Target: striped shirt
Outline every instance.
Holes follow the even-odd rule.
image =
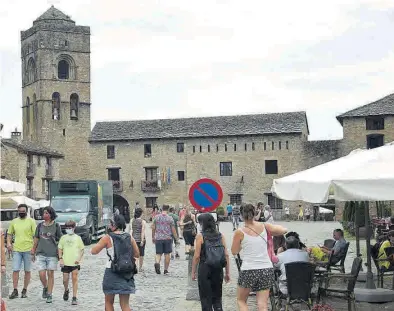
[[[132,224],[132,235],[135,241],[138,243],[142,242],[142,228],[143,220],[141,219],[133,219]]]

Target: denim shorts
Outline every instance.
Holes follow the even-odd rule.
[[[57,269],[58,261],[57,257],[48,257],[41,255],[37,255],[36,260],[37,258],[37,266],[39,271],[47,270],[56,271]]]
[[[12,268],[13,272],[20,271],[22,267],[22,261],[23,263],[23,267],[25,272],[30,272],[31,270],[31,255],[30,251],[24,252],[13,251]]]

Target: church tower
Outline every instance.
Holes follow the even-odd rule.
[[[21,33],[22,83],[23,139],[62,152],[65,157],[60,168],[60,179],[80,179],[89,177],[89,145],[88,140],[91,128],[90,113],[91,100],[90,95],[90,27],[77,25],[72,19],[53,6],[51,6],[48,10],[35,20],[31,28]]]

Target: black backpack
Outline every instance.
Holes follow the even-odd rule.
[[[205,252],[205,264],[206,264],[211,267],[216,268],[223,268],[226,266],[227,260],[226,262],[225,250],[224,246],[222,242],[222,237],[220,232],[217,237],[207,237],[203,232],[203,236],[204,242],[203,240]]]
[[[107,249],[107,255],[111,263],[111,270],[115,273],[120,274],[126,276],[132,276],[137,274],[137,269],[134,256],[133,247],[131,241],[131,237],[129,233],[116,234],[110,233],[108,234],[112,239],[114,254],[114,258],[112,258]]]

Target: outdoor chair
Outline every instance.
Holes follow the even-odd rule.
[[[328,239],[324,240],[324,246],[330,249],[332,249],[334,247],[335,241],[334,239]]]
[[[382,259],[377,259],[376,257],[372,256],[373,261],[375,265],[377,272],[377,286],[381,288],[385,287],[384,286],[384,277],[387,276],[393,276],[392,288],[394,291],[394,268],[392,265],[388,270],[382,269],[379,266],[379,262],[388,260],[386,258]]]
[[[354,294],[354,290],[358,276],[362,266],[362,261],[361,257],[356,257],[353,261],[351,272],[350,274],[336,274],[328,273],[321,279],[318,290],[317,297],[317,303],[319,304],[321,298],[330,296],[339,298],[347,300],[348,304],[348,311],[356,310],[355,298]],[[330,282],[334,279],[338,279],[344,281],[348,284],[345,288],[330,286]]]
[[[286,273],[287,285],[287,289],[288,293],[286,295],[280,292],[279,287],[277,282],[275,282],[275,288],[277,288],[272,291],[276,294],[275,297],[275,306],[273,306],[273,310],[281,310],[282,306],[282,300],[286,300],[285,310],[287,311],[291,307],[295,304],[306,304],[309,310],[313,309],[312,308],[312,288],[314,280],[314,275],[316,266],[314,264],[307,262],[293,262],[285,265]]]
[[[334,264],[332,261],[333,256],[331,255],[329,260],[330,264],[329,263],[327,271],[330,272],[333,270],[340,271],[341,273],[345,273],[345,262],[347,255],[350,243],[348,242],[347,242],[343,252],[343,255],[338,263]]]

